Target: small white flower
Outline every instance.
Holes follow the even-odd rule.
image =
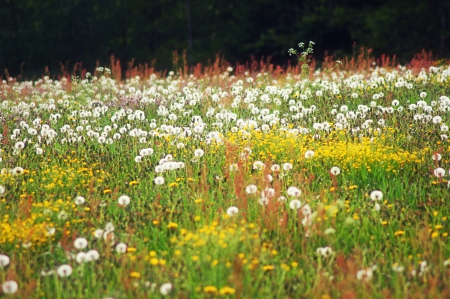
[[[81,196],[77,196],[74,201],[76,205],[80,205],[85,203],[85,198]]]
[[[142,161],[142,159],[143,157],[139,155],[135,157],[134,161],[137,163],[141,163]]]
[[[310,216],[306,216],[302,221],[302,225],[306,227],[311,225],[312,224],[312,220]]]
[[[6,190],[4,186],[0,185],[0,195],[5,193]]]
[[[103,235],[104,236],[102,236],[105,241],[110,241],[108,242],[112,245],[111,246],[115,243],[115,236],[113,232],[111,232],[105,231]]]
[[[4,255],[0,254],[0,268],[3,268],[10,264],[10,258],[6,255]]]
[[[86,253],[82,252],[79,252],[76,256],[75,261],[76,259],[76,262],[80,264],[86,262],[87,262]]]
[[[315,153],[313,152],[315,151],[309,150],[305,152],[305,158],[307,159],[311,159],[314,155]]]
[[[300,200],[294,199],[295,200],[291,200],[289,204],[290,208],[293,210],[298,210],[301,206],[301,204]]]
[[[330,248],[332,247],[320,247],[316,249],[316,253],[320,256],[322,256],[326,258],[326,257],[330,256],[333,252],[334,251]]]
[[[58,218],[62,220],[63,220],[67,219],[68,215],[68,213],[63,210],[58,214]]]
[[[54,227],[48,227],[47,230],[46,234],[49,236],[51,236],[55,234],[56,230]]]
[[[280,196],[278,199],[278,201],[287,201],[287,198],[283,196]]]
[[[234,206],[232,206],[228,208],[226,213],[228,214],[226,215],[233,216],[235,215],[238,214],[238,208]]]
[[[154,180],[154,183],[157,185],[163,185],[165,181],[163,177],[158,176],[158,178],[157,176]]]
[[[83,249],[88,246],[88,242],[85,238],[79,237],[81,238],[77,238],[74,242],[74,245],[76,249]]]
[[[67,277],[71,275],[72,273],[72,267],[69,265],[65,264],[58,267],[57,272],[58,276],[63,277]]]
[[[381,200],[383,197],[383,193],[381,191],[375,190],[377,191],[372,191],[370,195],[370,197],[372,200],[373,201]]]
[[[252,184],[250,186],[249,184],[246,188],[247,195],[248,194],[255,194],[257,191],[257,186]]]
[[[269,198],[268,198],[264,196],[262,196],[258,201],[259,204],[263,206],[268,204],[269,202]]]
[[[336,166],[335,166],[331,168],[330,173],[335,176],[339,175],[341,172],[340,168]]]
[[[253,164],[253,169],[258,170],[263,170],[265,168],[265,164],[261,161],[255,161]]]
[[[296,187],[292,187],[294,186],[287,188],[287,193],[289,196],[296,197],[300,197],[301,195],[301,190]]]
[[[441,154],[437,153],[433,153],[432,158],[434,161],[440,161],[442,158]]]
[[[165,283],[160,286],[160,293],[165,296],[166,295],[168,295],[171,291],[173,287],[171,283]]]
[[[444,177],[446,172],[443,168],[439,167],[434,170],[434,175],[439,178],[440,178]]]
[[[200,149],[196,149],[194,152],[194,156],[197,158],[199,158],[203,156],[204,154],[204,150]]]
[[[20,141],[16,143],[14,147],[16,148],[14,149],[21,150],[25,148],[25,146],[24,142]]]
[[[274,172],[279,172],[281,169],[280,165],[276,164],[273,164],[271,167],[271,171]]]
[[[433,123],[436,124],[440,124],[442,121],[442,117],[438,116],[434,116],[432,120]]]
[[[107,232],[111,232],[115,230],[114,224],[112,222],[108,222],[105,226],[105,231]]]
[[[370,281],[373,276],[373,273],[371,269],[369,268],[365,269],[363,269],[358,271],[356,275],[358,280]]]
[[[86,252],[86,257],[88,261],[93,261],[98,260],[100,255],[99,254],[97,250],[88,250],[90,251]]]
[[[125,253],[127,249],[127,245],[124,243],[120,243],[116,245],[116,248],[115,248],[118,253]]]
[[[381,206],[377,203],[375,203],[374,208],[374,210],[378,212],[379,210],[380,212]]]
[[[18,286],[17,282],[13,281],[14,280],[10,280],[5,282],[4,282],[2,286],[2,289],[5,294],[13,294],[18,291]]]
[[[236,172],[238,169],[238,164],[236,163],[234,163],[229,166],[229,171],[232,172]]]
[[[41,148],[36,148],[36,154],[38,155],[42,155],[43,153],[43,149]]]
[[[130,197],[126,195],[123,195],[119,197],[118,200],[119,205],[126,206],[130,204]]]
[[[284,163],[282,166],[283,170],[286,171],[292,170],[293,166],[291,163]]]
[[[311,215],[312,214],[312,210],[310,206],[307,204],[302,207],[302,212],[305,217],[307,217]]]
[[[98,239],[101,238],[104,232],[104,230],[100,229],[96,229],[94,232],[94,237]]]

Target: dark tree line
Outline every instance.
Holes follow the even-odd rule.
[[[109,63],[109,58],[113,53],[124,65],[134,59],[136,64],[155,61],[155,66],[160,69],[171,69],[174,50],[182,53],[185,49],[190,65],[199,62],[208,63],[219,53],[232,63],[248,61],[250,57],[273,56],[273,61],[280,64],[286,63],[289,58],[287,50],[301,42],[316,41],[315,56],[320,59],[326,51],[339,57],[352,54],[354,42],[359,47],[364,46],[372,49],[375,56],[383,54],[396,55],[402,62],[406,62],[423,49],[430,51],[437,57],[450,58],[450,0],[286,0],[282,1],[264,0],[243,1],[237,0],[67,0],[2,0],[0,7],[0,66],[2,74],[6,68],[11,75],[41,75],[45,66],[56,72],[60,69],[60,63],[69,66],[81,61],[84,67],[92,69],[98,60],[101,64]]]

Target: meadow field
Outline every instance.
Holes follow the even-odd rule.
[[[370,59],[353,60],[331,69],[312,69],[307,75],[300,66],[281,69],[262,63],[231,67],[222,60],[209,67],[159,73],[150,68],[131,68],[123,79],[118,64],[61,76],[43,76],[30,81],[6,77],[0,83],[0,298],[7,298],[306,298],[450,298],[449,195],[450,144],[448,140],[450,121],[450,64],[428,60],[425,56],[406,66]]]

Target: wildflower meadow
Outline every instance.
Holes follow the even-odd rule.
[[[299,65],[280,68],[263,62],[232,66],[221,60],[208,67],[182,68],[165,73],[142,67],[129,68],[124,79],[118,64],[56,76],[47,75],[29,81],[4,76],[0,84],[0,298],[321,298],[450,298],[449,196],[450,146],[448,135],[450,123],[450,64],[418,56],[405,67],[384,58],[379,60],[363,57],[325,64],[319,69],[308,58],[308,50],[299,55],[300,60]]]

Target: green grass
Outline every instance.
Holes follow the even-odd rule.
[[[47,77],[35,82],[4,81],[0,86],[2,126],[0,192],[0,255],[0,297],[24,298],[216,298],[446,298],[449,293],[449,192],[447,184],[450,150],[445,125],[449,125],[449,66],[444,66],[433,72],[378,68],[374,70],[321,72],[312,80],[293,74],[279,76],[269,73],[233,76],[232,71],[216,76],[206,74],[201,78],[172,75],[168,77],[130,78],[123,82],[115,82],[106,74],[88,80],[54,81]],[[298,187],[302,195],[295,197],[286,193],[290,186]],[[87,247],[76,249],[76,238],[87,239]],[[130,204],[120,206],[118,199],[123,195],[129,196]],[[432,174],[438,166],[446,171],[442,178]],[[372,200],[372,191],[382,191],[382,200]],[[293,210],[289,202],[299,199],[302,207]],[[136,158],[146,148],[153,148],[153,154]],[[245,188],[255,184],[257,192],[249,195]],[[331,175],[330,168],[337,166],[341,174]],[[74,200],[81,195],[86,201],[78,206]],[[433,153],[440,153],[442,160],[432,160]],[[307,150],[315,151],[311,158],[304,157]],[[229,207],[237,207],[238,213],[231,215]],[[205,155],[195,156],[196,149],[202,149]],[[436,115],[442,118],[437,124],[432,120]],[[158,177],[164,178],[164,183],[157,185]],[[406,86],[395,87],[402,79]],[[323,131],[317,123],[330,127]],[[409,104],[420,105],[412,111]]]

